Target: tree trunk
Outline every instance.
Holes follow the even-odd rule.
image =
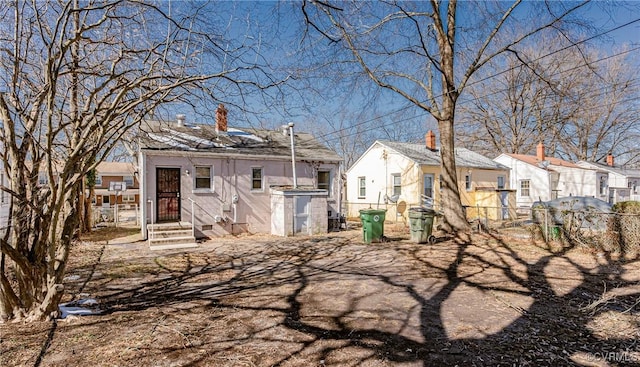
[[[460,197],[455,159],[454,135],[453,131],[454,129],[453,116],[449,119],[439,121],[438,125],[440,134],[440,143],[441,147],[440,151],[442,163],[441,165],[443,182],[441,183],[442,191],[442,205],[444,216],[444,230],[448,232],[462,234],[468,232],[470,228],[466,216]]]
[[[441,79],[443,92],[441,111],[436,114],[438,118],[438,126],[440,134],[441,148],[441,168],[444,183],[442,193],[442,205],[444,213],[444,230],[451,233],[455,233],[463,239],[468,239],[467,234],[470,228],[460,198],[456,168],[455,155],[454,133],[455,111],[458,93],[455,82],[454,60],[455,56],[455,20],[457,4],[456,0],[451,0],[448,5],[446,13],[446,25],[437,14],[435,19],[436,37],[441,55],[442,68]],[[433,2],[434,11],[438,12],[438,4]]]

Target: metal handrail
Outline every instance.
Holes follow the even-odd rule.
[[[187,198],[191,203],[191,225],[192,235],[195,239],[195,216],[194,207],[195,201],[192,199],[191,198]]]
[[[151,199],[147,200],[147,203],[151,204],[151,228],[150,230],[148,225],[147,227],[148,235],[148,243],[150,244],[154,234],[153,231],[154,215],[154,204],[153,200],[149,200]]]

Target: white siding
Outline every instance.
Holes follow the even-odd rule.
[[[9,214],[10,202],[10,197],[8,193],[4,192],[0,192],[1,199],[0,202],[0,228],[4,228],[7,226]],[[9,180],[4,169],[4,165],[3,162],[0,162],[0,183],[2,186],[9,187]]]
[[[291,161],[281,160],[233,159],[215,157],[195,156],[176,157],[164,155],[156,155],[151,152],[143,152],[141,157],[142,167],[141,201],[153,200],[155,206],[156,196],[155,184],[156,180],[156,167],[180,168],[181,212],[181,220],[190,222],[192,217],[191,212],[191,199],[195,201],[194,207],[196,234],[216,237],[238,232],[263,233],[271,233],[271,200],[269,186],[274,185],[292,185],[292,168]],[[299,186],[316,185],[316,169],[330,169],[332,173],[332,184],[327,207],[335,216],[340,210],[340,171],[337,163],[314,165],[303,162],[296,162],[297,182]],[[211,166],[213,170],[212,191],[194,190],[195,166]],[[263,178],[263,190],[252,190],[252,169],[257,167],[262,168]],[[154,213],[150,213],[151,208],[148,203],[146,208],[142,212],[142,219],[151,218]],[[236,194],[239,201],[234,206],[233,199]],[[216,223],[216,216],[222,217],[223,221]],[[203,226],[212,228],[202,230]],[[142,234],[146,236],[145,227]]]
[[[539,200],[546,201],[550,200],[552,195],[550,183],[552,173],[542,168],[536,167],[507,155],[503,154],[493,160],[508,167],[511,169],[509,177],[509,187],[517,190],[516,195],[516,205],[519,207],[530,207],[534,202]],[[521,196],[520,182],[523,180],[530,180],[530,192],[529,196]]]
[[[587,196],[601,198],[598,193],[598,184],[596,171],[589,169],[555,166],[551,165],[550,168],[559,173],[560,179],[558,185],[558,197],[577,196]],[[604,195],[602,200],[606,200],[606,195]]]
[[[395,205],[386,206],[384,202],[385,195],[393,196],[393,174],[400,174],[402,189],[398,202],[404,202],[408,205],[416,205],[420,202],[418,196],[422,191],[422,174],[420,168],[413,161],[378,143],[374,143],[347,172],[347,191],[345,200],[349,203],[348,217],[359,217],[359,210],[370,207],[384,209],[395,207]],[[366,193],[365,197],[359,197],[358,177],[366,177]],[[387,213],[387,220],[395,220],[388,215],[395,213]]]

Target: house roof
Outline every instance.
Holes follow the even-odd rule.
[[[419,164],[430,166],[439,166],[441,162],[440,154],[438,150],[430,150],[423,144],[410,143],[387,141],[379,141],[377,142],[388,147],[409,158]],[[455,155],[456,165],[459,167],[486,169],[507,170],[507,167],[488,158],[465,148],[459,147],[455,149]]]
[[[98,174],[107,176],[111,175],[115,176],[126,175],[132,175],[135,171],[133,163],[121,162],[100,162],[97,167],[96,170]]]
[[[287,159],[291,159],[291,143],[290,136],[283,134],[283,130],[270,130],[247,128],[228,128],[226,132],[216,132],[213,125],[205,124],[190,124],[179,126],[173,123],[154,121],[146,121],[141,128],[140,147],[145,150],[157,150],[187,152],[206,152],[215,155],[246,155],[272,157]],[[343,161],[340,156],[317,140],[311,134],[300,132],[295,132],[295,155],[298,160],[330,161],[337,162]]]
[[[506,154],[506,155],[537,167],[544,168],[539,164],[542,162],[538,157],[534,155],[512,154]],[[545,161],[548,161],[550,165],[571,168],[583,168],[571,162],[566,161],[558,158],[552,157],[545,157]]]
[[[640,177],[640,169],[633,169],[617,166],[610,166],[605,164],[593,162],[583,161],[578,162],[583,163],[592,167],[599,170],[604,171],[610,172],[621,175],[627,177]]]

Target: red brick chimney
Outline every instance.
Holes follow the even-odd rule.
[[[425,136],[426,148],[431,150],[434,151],[436,150],[436,137],[432,130],[429,130]]]
[[[216,132],[226,132],[227,130],[227,110],[221,102],[218,107],[216,111],[215,122],[215,128]]]
[[[614,157],[610,152],[607,156],[606,161],[607,165],[613,167],[614,165]]]
[[[539,161],[544,161],[546,157],[545,156],[545,147],[543,143],[541,141],[537,146],[536,156]]]

